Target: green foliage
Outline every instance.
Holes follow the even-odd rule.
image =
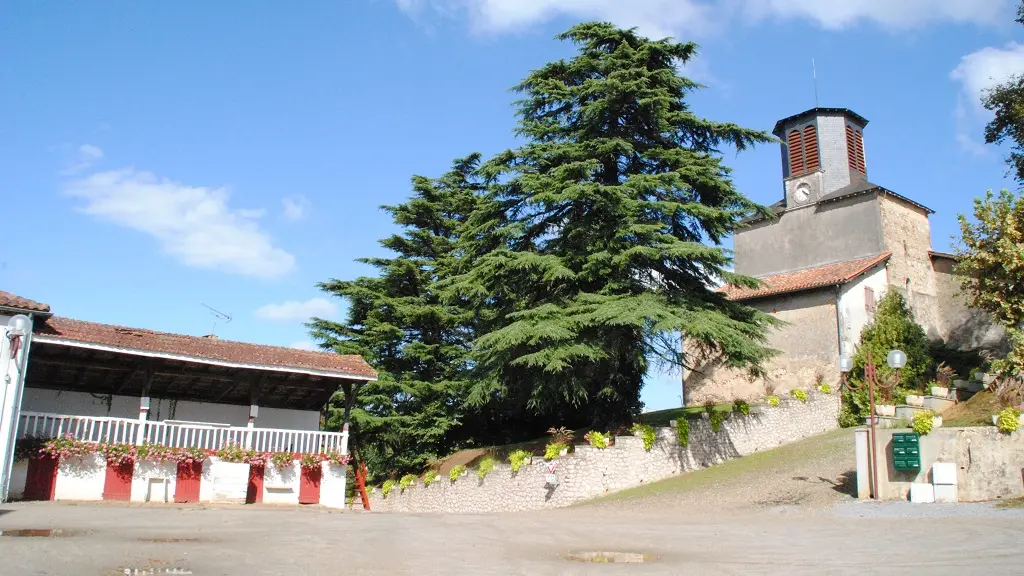
[[[832,389],[830,385],[826,383],[821,383],[817,388],[819,392],[829,395],[832,393]]]
[[[915,412],[912,422],[912,429],[920,435],[926,435],[932,432],[934,412],[930,410],[923,410]]]
[[[396,485],[396,483],[393,479],[389,479],[384,481],[381,487],[382,493],[385,498],[386,498]]]
[[[325,460],[325,456],[321,454],[306,453],[301,455],[298,460],[301,469],[308,470],[312,470],[321,469],[323,461]]]
[[[566,450],[569,446],[567,444],[560,442],[551,442],[546,445],[544,459],[550,461],[560,456],[562,450]]]
[[[770,395],[765,398],[769,406],[776,407],[780,406],[781,401],[779,397],[775,395]]]
[[[400,489],[404,491],[408,488],[413,485],[417,478],[416,474],[405,474],[399,481],[399,485]]]
[[[526,398],[529,411],[540,413],[580,410],[567,424],[589,418],[591,424],[614,425],[631,421],[641,407],[639,395],[650,357],[680,365],[679,343],[670,337],[681,330],[695,346],[716,351],[724,364],[758,373],[772,353],[765,345],[768,329],[778,323],[769,315],[730,299],[713,288],[718,277],[741,286],[756,286],[758,281],[728,272],[732,258],[722,243],[748,214],[766,212],[735,190],[718,149],[727,146],[739,149],[774,141],[767,133],[704,119],[691,112],[685,98],[700,86],[677,73],[695,55],[696,45],[668,40],[653,41],[605,23],[580,23],[559,37],[576,45],[576,55],[539,67],[517,86],[520,147],[498,154],[482,170],[494,179],[482,208],[472,217],[473,233],[464,239],[471,266],[452,281],[451,293],[491,305],[499,321],[477,339],[473,357],[477,372],[467,401],[475,405]]]
[[[533,456],[530,452],[523,450],[516,450],[510,454],[509,459],[512,472],[517,473],[525,462]]]
[[[100,442],[96,450],[102,454],[108,463],[117,464],[121,464],[130,461],[134,461],[135,457],[135,445],[124,443]]]
[[[465,465],[457,465],[452,468],[449,472],[449,478],[451,482],[455,482],[466,470]]]
[[[46,440],[42,438],[29,437],[16,440],[14,462],[38,458],[45,444]]]
[[[585,438],[589,443],[592,446],[599,449],[604,449],[608,447],[610,443],[609,436],[597,431],[589,431]]]
[[[750,407],[749,403],[742,399],[735,399],[733,406],[733,411],[747,416],[750,412]]]
[[[685,448],[688,444],[690,429],[689,419],[681,417],[676,420],[676,432],[679,445]]]
[[[647,452],[651,450],[656,440],[656,432],[653,426],[646,424],[637,423],[632,426],[630,431],[634,434],[640,433],[639,434],[643,441],[644,448]]]
[[[854,367],[850,377],[855,381],[863,381],[867,362],[867,354],[870,350],[880,381],[888,382],[895,377],[894,371],[887,366],[887,357],[890,350],[897,349],[904,351],[907,356],[906,366],[899,372],[902,385],[912,388],[919,388],[930,378],[934,367],[934,362],[930,354],[930,343],[923,329],[914,319],[903,297],[897,289],[889,289],[878,303],[873,320],[863,328],[860,337],[860,343],[854,356]]]
[[[288,452],[275,452],[270,457],[270,461],[275,468],[283,470],[292,467],[294,464],[294,458],[292,454]]]
[[[426,472],[423,477],[424,486],[429,486],[437,480],[438,476],[438,471],[431,469]]]
[[[999,430],[1005,433],[1011,433],[1017,431],[1019,427],[1019,419],[1021,412],[1015,408],[1011,407],[1006,407],[998,414],[997,423]]]
[[[729,413],[715,410],[708,410],[707,412],[711,428],[714,432],[718,432],[721,428],[722,423],[727,419]]]
[[[482,480],[494,469],[496,462],[494,458],[489,456],[485,457],[479,462],[477,472],[478,477]]]
[[[961,237],[957,252],[959,259],[955,269],[961,280],[961,289],[971,306],[986,311],[1006,330],[1011,347],[1009,354],[992,362],[991,371],[1005,378],[1024,379],[1024,289],[1024,218],[1024,196],[1003,190],[996,196],[989,190],[984,197],[975,199],[973,221],[959,214]],[[1014,152],[1018,169],[1024,168],[1024,157],[1020,156],[1020,139],[1024,134],[1014,132],[1014,137],[1018,144]],[[1018,91],[1024,86],[1024,77],[1016,77],[1013,81]],[[1024,110],[1014,109],[1015,123],[1024,118]],[[1021,98],[1021,93],[1015,93],[1015,98]],[[994,94],[1005,88],[996,88]]]
[[[456,244],[460,229],[473,211],[482,185],[477,173],[479,154],[456,160],[449,172],[437,180],[418,176],[412,178],[413,197],[403,204],[383,207],[403,231],[381,241],[381,245],[391,252],[391,257],[362,258],[358,261],[376,268],[376,275],[349,280],[331,280],[318,284],[323,291],[347,301],[349,313],[343,323],[314,317],[310,322],[311,334],[325,349],[344,354],[361,354],[379,373],[379,380],[355,387],[351,417],[363,458],[371,470],[395,470],[409,472],[420,470],[432,459],[469,445],[474,429],[460,424],[474,423],[474,415],[465,413],[463,402],[469,350],[477,322],[483,311],[464,308],[459,302],[444,302],[439,286],[458,264]],[[345,421],[345,397],[339,391],[329,405],[328,428],[339,430]]]
[[[790,392],[793,397],[802,402],[806,403],[808,399],[808,395],[806,391],[802,389],[794,389],[790,391]]]
[[[224,462],[239,463],[246,462],[247,452],[241,445],[233,442],[229,442],[213,453],[217,458]]]
[[[841,405],[838,421],[840,427],[846,428],[859,426],[864,424],[865,420],[856,409],[855,405],[852,407],[845,399],[845,394],[844,399]]]

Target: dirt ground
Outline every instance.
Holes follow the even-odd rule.
[[[838,432],[567,509],[518,514],[458,515],[409,515],[334,511],[312,507],[148,505],[108,503],[20,503],[0,505],[0,575],[118,575],[127,569],[186,570],[195,575],[508,574],[904,574],[955,575],[1014,572],[1024,559],[1024,508],[998,509],[992,504],[928,505],[860,502],[847,495],[852,486],[850,432]],[[646,555],[643,564],[602,564],[573,562],[568,557],[583,552],[620,552]],[[60,529],[51,536],[10,537],[16,529]]]

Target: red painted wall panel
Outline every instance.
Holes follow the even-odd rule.
[[[178,462],[174,501],[177,503],[191,503],[199,501],[200,488],[202,472],[202,462],[194,462],[190,463]]]
[[[23,496],[23,500],[53,500],[58,468],[58,459],[49,455],[36,458],[31,458],[28,463],[25,491]]]
[[[322,467],[314,468],[302,468],[301,472],[299,492],[299,504],[315,504],[319,503],[320,493],[320,486],[322,475]]]
[[[134,469],[134,461],[129,460],[118,464],[112,463],[108,461],[106,471],[103,494],[103,500],[109,500],[128,501],[131,497],[131,488]]]
[[[246,504],[261,503],[263,499],[265,465],[255,465],[250,465],[248,486],[246,500]]]

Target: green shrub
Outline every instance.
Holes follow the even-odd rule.
[[[644,448],[647,452],[651,450],[656,440],[656,432],[653,426],[647,424],[637,423],[632,426],[630,431],[636,435],[638,432],[643,441]]]
[[[708,412],[709,418],[709,422],[711,427],[714,432],[718,432],[720,429],[723,422],[727,419],[728,413],[721,411],[711,410],[713,411]]]
[[[449,475],[450,481],[454,482],[464,473],[466,469],[464,465],[457,465],[450,470]]]
[[[780,406],[780,402],[781,402],[779,397],[774,395],[766,396],[766,400],[769,406],[776,407]]]
[[[801,389],[791,389],[791,395],[795,398],[799,400],[804,403],[806,403],[808,398],[807,392]]]
[[[393,489],[396,483],[393,479],[389,479],[384,481],[381,488],[383,496],[387,497],[388,495]]]
[[[1015,408],[1011,407],[1007,407],[998,414],[997,422],[997,426],[1003,433],[1011,433],[1017,431],[1019,427],[1019,419],[1021,412]]]
[[[493,457],[487,456],[482,459],[479,463],[477,473],[478,477],[482,480],[493,470],[495,466],[495,461]]]
[[[823,383],[818,386],[818,391],[824,394],[830,395],[832,393],[832,389],[830,385],[826,383]]]
[[[436,481],[439,473],[435,470],[429,470],[423,475],[424,486],[429,486]]]
[[[676,426],[677,438],[680,445],[685,448],[688,444],[690,429],[690,425],[688,419],[684,417],[679,417],[676,422]]]
[[[546,446],[544,458],[549,461],[554,459],[560,456],[561,451],[568,448],[568,444],[561,442],[551,442]]]
[[[399,484],[400,489],[404,491],[408,488],[414,483],[417,478],[416,474],[406,474],[400,479]]]
[[[903,297],[898,290],[889,289],[879,302],[872,322],[863,328],[854,359],[854,367],[850,376],[855,379],[863,380],[868,350],[872,355],[872,361],[876,365],[878,377],[882,382],[888,382],[894,375],[892,369],[888,367],[886,360],[889,350],[898,349],[907,354],[907,364],[900,372],[901,381],[909,388],[915,388],[925,383],[934,371],[934,361],[931,355],[931,344],[924,330],[914,319]]]
[[[740,413],[744,415],[748,415],[750,411],[749,403],[742,399],[738,399],[734,401],[733,407],[733,411]]]
[[[844,428],[855,427],[864,424],[864,419],[852,410],[850,404],[844,401],[841,405],[838,421],[839,425]]]
[[[510,454],[509,458],[512,472],[517,473],[522,466],[532,455],[530,452],[523,450],[516,450]]]
[[[590,444],[592,446],[599,449],[606,449],[609,445],[609,436],[597,431],[591,431],[584,437]]]
[[[912,422],[912,429],[920,435],[927,435],[932,431],[933,425],[933,418],[935,414],[930,410],[923,410],[915,413]]]

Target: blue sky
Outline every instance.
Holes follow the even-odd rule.
[[[340,316],[341,303],[322,299],[314,283],[331,278],[351,278],[369,271],[353,259],[383,253],[376,241],[394,230],[379,205],[400,202],[409,194],[412,174],[440,175],[453,158],[477,151],[490,155],[514,144],[510,87],[542,63],[571,54],[571,47],[551,38],[577,21],[600,19],[700,43],[702,52],[685,73],[711,86],[690,100],[697,114],[770,131],[776,120],[814,106],[811,60],[816,62],[820,105],[851,108],[871,121],[865,135],[869,179],[936,209],[931,230],[935,249],[949,249],[957,213],[969,210],[973,196],[1008,185],[1000,151],[980,143],[986,113],[977,105],[981,89],[1024,69],[1023,29],[1013,22],[1013,0],[850,0],[840,3],[799,0],[355,0],[306,2],[8,2],[0,10],[0,180],[6,248],[0,255],[0,289],[48,303],[62,316],[190,334],[208,334],[215,320],[201,303],[232,314],[233,321],[216,329],[222,338],[288,346],[309,344],[302,323],[309,315]],[[726,159],[742,192],[766,204],[782,198],[779,148],[767,146]],[[653,374],[643,394],[649,410],[679,405],[678,376]]]

